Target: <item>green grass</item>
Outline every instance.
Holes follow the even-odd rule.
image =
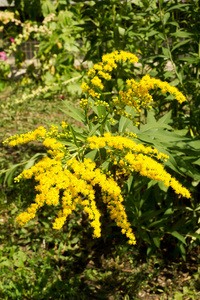
[[[35,194],[34,183],[30,181],[14,184],[12,179],[22,170],[23,165],[13,169],[5,180],[6,172],[2,172],[0,179],[0,230],[1,234],[0,259],[0,299],[44,300],[51,299],[106,299],[110,300],[117,299],[159,299],[163,300],[200,299],[200,279],[199,275],[200,269],[200,248],[198,247],[189,251],[185,262],[179,257],[170,260],[170,249],[167,248],[147,261],[145,245],[129,246],[125,238],[121,236],[120,231],[113,225],[105,227],[102,238],[93,241],[89,224],[82,211],[78,209],[70,218],[62,230],[58,232],[52,229],[51,225],[56,211],[46,207],[39,212],[39,216],[24,227],[20,227],[15,220],[16,216],[32,202]],[[68,118],[58,108],[63,105],[58,95],[50,99],[38,98],[20,102],[23,92],[30,93],[30,87],[21,87],[16,84],[9,86],[0,94],[0,141],[14,134],[27,132],[41,126],[48,126],[48,124],[58,124]],[[1,145],[0,166],[2,170],[8,170],[21,161],[28,161],[30,157],[38,153],[42,153],[44,149],[36,143],[12,148]],[[70,98],[72,102],[77,103],[76,99]]]

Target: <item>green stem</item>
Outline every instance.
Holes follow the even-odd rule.
[[[197,79],[199,82],[200,74],[200,67],[197,67]],[[198,48],[198,56],[200,59],[200,41],[199,39]],[[197,87],[199,83],[197,83],[196,86]]]

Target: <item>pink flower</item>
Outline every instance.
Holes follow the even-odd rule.
[[[15,42],[14,38],[11,37],[10,39],[11,43],[14,43]]]
[[[5,61],[9,58],[7,57],[5,51],[1,51],[0,54],[0,58]]]

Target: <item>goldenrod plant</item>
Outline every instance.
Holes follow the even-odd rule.
[[[102,216],[100,202],[105,204],[112,220],[121,228],[121,232],[127,236],[130,244],[136,244],[135,234],[127,215],[123,202],[127,195],[124,188],[131,176],[140,176],[163,183],[166,188],[171,187],[175,193],[186,198],[191,198],[190,191],[165,170],[164,163],[169,159],[169,155],[161,152],[151,146],[143,144],[137,139],[137,135],[129,129],[141,125],[141,116],[143,109],[152,110],[153,98],[149,91],[159,89],[161,93],[169,93],[180,103],[186,101],[184,95],[168,83],[145,75],[140,81],[136,81],[132,78],[127,80],[123,90],[118,91],[115,85],[118,67],[122,68],[125,64],[130,67],[139,61],[134,54],[123,51],[115,51],[103,56],[101,62],[95,65],[88,72],[88,81],[82,84],[84,96],[80,101],[81,110],[75,109],[67,102],[68,114],[83,124],[77,128],[63,121],[59,126],[52,125],[49,130],[40,127],[33,131],[24,134],[13,136],[4,141],[6,145],[15,146],[34,141],[41,141],[47,149],[46,156],[29,169],[24,171],[15,178],[15,182],[25,179],[35,178],[37,194],[35,200],[28,209],[17,217],[18,224],[23,225],[35,217],[38,210],[45,205],[53,206],[59,208],[58,215],[53,224],[53,228],[59,230],[63,227],[69,215],[80,205],[87,214],[93,228],[93,238],[101,237],[101,224]]]

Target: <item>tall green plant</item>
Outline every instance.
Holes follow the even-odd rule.
[[[172,121],[170,114],[164,116],[157,122],[149,112],[145,121],[142,109],[151,110],[153,99],[150,93],[150,89],[157,89],[164,93],[168,93],[181,103],[186,100],[182,93],[167,83],[149,76],[144,76],[139,82],[132,79],[127,79],[122,90],[118,91],[116,77],[118,66],[120,70],[126,61],[129,67],[138,60],[135,55],[122,51],[116,51],[102,57],[102,61],[88,71],[89,81],[82,84],[82,88],[85,95],[81,100],[82,112],[66,102],[67,114],[83,125],[79,129],[64,122],[58,127],[52,125],[48,132],[42,126],[32,132],[18,136],[11,137],[4,142],[14,146],[36,140],[41,140],[47,149],[47,156],[29,169],[22,172],[15,181],[35,177],[37,194],[34,203],[24,212],[19,215],[17,219],[21,226],[34,218],[38,210],[45,205],[52,206],[58,215],[53,224],[53,228],[58,230],[62,228],[67,218],[76,207],[82,207],[87,214],[93,230],[93,237],[101,237],[101,224],[106,217],[108,211],[112,220],[121,228],[121,232],[127,236],[130,244],[135,244],[135,237],[132,230],[137,228],[138,240],[145,241],[148,245],[148,255],[157,248],[162,249],[161,240],[168,235],[178,241],[178,249],[185,258],[185,252],[186,238],[200,238],[196,232],[199,215],[199,208],[195,200],[195,194],[191,196],[190,192],[163,168],[163,164],[177,176],[186,178],[185,185],[189,185],[188,181],[190,177],[198,185],[200,178],[198,168],[199,163],[194,156],[199,153],[199,141],[185,137],[181,132],[173,132],[173,128],[168,124]],[[187,167],[192,163],[198,167],[192,167],[187,171]],[[191,200],[180,200],[181,195]],[[184,214],[180,222],[179,218],[180,212]],[[140,122],[141,118],[147,124],[144,125]]]
[[[140,63],[138,70],[139,74],[144,74],[148,73],[161,79],[170,81],[172,85],[176,86],[186,95],[188,102],[180,106],[169,98],[164,97],[156,98],[159,104],[157,108],[157,118],[172,108],[174,125],[179,129],[187,127],[191,135],[199,135],[200,130],[199,123],[199,107],[200,103],[199,84],[199,50],[200,40],[198,28],[200,23],[200,10],[198,1],[187,1],[186,3],[180,0],[165,1],[145,0],[139,1],[92,1],[83,5],[82,14],[84,24],[81,25],[87,48],[87,53],[85,59],[96,61],[106,52],[110,52],[114,49],[121,50],[126,50],[137,53],[141,56]]]

